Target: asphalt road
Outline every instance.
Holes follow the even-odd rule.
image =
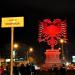
[[[36,75],[55,75],[57,74],[52,74],[52,72],[46,71],[38,71],[37,70]],[[71,70],[73,71],[66,71],[66,75],[75,75],[75,71]],[[8,71],[7,73],[3,74],[5,75],[9,75]],[[61,75],[59,71],[57,75]]]

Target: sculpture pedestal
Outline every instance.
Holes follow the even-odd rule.
[[[45,56],[46,54],[45,64],[43,66],[47,68],[50,68],[51,66],[57,64],[55,65],[60,65],[61,62],[60,57],[60,51],[57,49],[52,50],[48,49],[47,51],[46,49]]]

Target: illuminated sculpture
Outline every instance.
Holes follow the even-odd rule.
[[[44,41],[47,42],[48,45],[52,47],[51,48],[50,50],[46,50],[45,55],[46,53],[46,61],[44,62],[48,63],[49,61],[49,63],[54,61],[51,61],[57,59],[56,60],[58,59],[59,63],[60,61],[59,57],[60,53],[58,49],[56,51],[55,46],[56,45],[57,45],[60,39],[64,39],[66,42],[67,38],[66,40],[67,36],[66,37],[67,33],[66,32],[67,28],[66,30],[67,27],[65,19],[64,21],[60,19],[55,19],[53,22],[49,19],[45,19],[41,22],[40,22],[39,26],[39,30],[38,41],[40,42]],[[54,54],[53,53],[57,56],[54,57],[53,55],[54,59],[50,58],[49,60],[49,57],[53,56],[50,54]],[[56,57],[57,57],[58,58],[56,58]],[[51,60],[51,59],[52,59],[53,60]],[[56,61],[55,60],[55,62],[56,62]]]
[[[40,42],[44,41],[48,43],[49,46],[50,44],[53,49],[54,47],[57,43],[58,40],[62,38],[66,41],[66,26],[67,26],[65,21],[61,21],[60,19],[56,19],[52,22],[51,23],[50,19],[47,19],[43,20],[43,22],[40,22],[39,27],[39,34],[38,38],[39,36],[38,41]]]

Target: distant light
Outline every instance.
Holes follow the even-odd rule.
[[[18,59],[14,59],[17,61],[18,61]]]
[[[72,63],[66,62],[66,66],[70,65]]]
[[[6,62],[10,62],[10,59],[6,59]]]
[[[61,50],[60,46],[59,49],[60,50]]]
[[[60,39],[60,43],[64,43],[64,40],[62,39]]]
[[[24,58],[18,58],[22,60]]]
[[[10,59],[7,59],[4,61],[9,62],[10,62]],[[15,59],[12,60],[15,61]]]
[[[72,56],[72,62],[75,62],[75,56]]]
[[[33,50],[33,48],[28,49],[30,50],[31,53]]]
[[[13,54],[13,56],[14,58],[16,53],[14,49]]]
[[[36,65],[33,65],[35,66],[35,70],[39,70],[41,68]]]
[[[14,48],[18,48],[18,44],[16,42],[14,45]]]

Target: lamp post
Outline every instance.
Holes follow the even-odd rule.
[[[33,48],[29,48],[29,50],[27,50],[27,59],[28,61],[29,53],[33,52]]]
[[[63,49],[64,39],[60,39],[60,42],[62,46],[62,63],[64,63],[65,62],[64,51]]]
[[[14,60],[15,58],[16,52],[15,48],[16,50],[19,46],[16,42],[14,45],[13,56]]]

